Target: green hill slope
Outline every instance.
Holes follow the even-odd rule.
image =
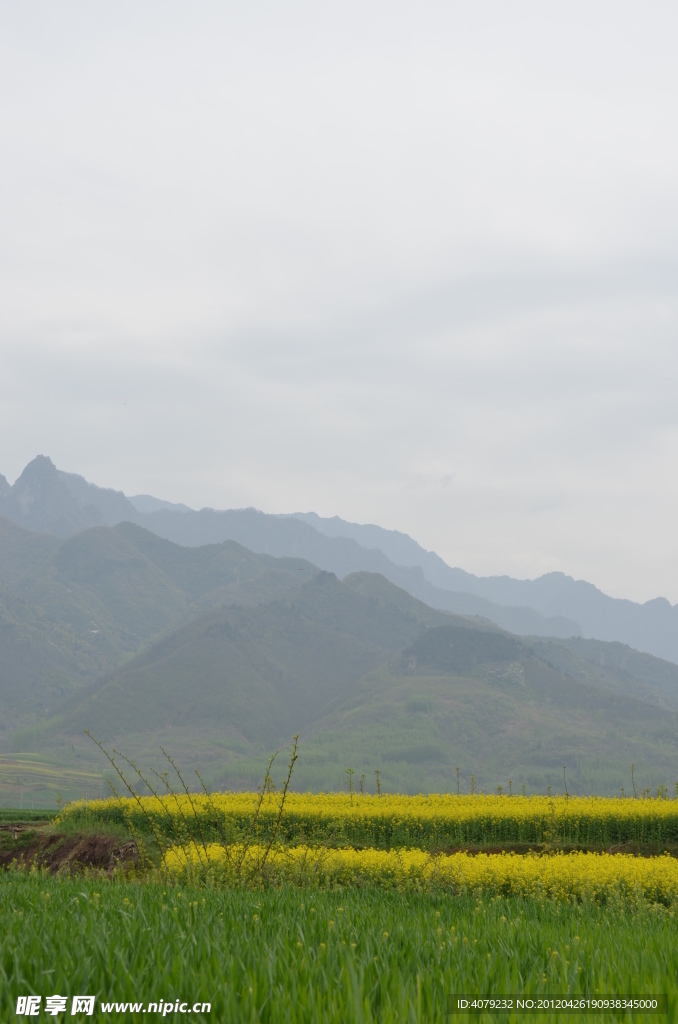
[[[198,549],[184,549],[130,524],[90,529],[66,541],[30,533],[0,519],[0,750],[16,729],[53,714],[62,699],[111,670],[205,609],[235,602],[246,605],[269,600],[296,589],[317,570],[301,560],[257,556],[232,542]]]
[[[604,687],[614,689],[632,696],[678,712],[678,666],[674,663],[640,652],[625,644],[578,638],[550,641],[543,647],[540,639],[535,638],[532,645],[537,653],[543,652],[544,658],[561,668],[567,675],[582,673],[581,660],[586,662],[586,678]]]
[[[233,607],[207,613],[178,630],[110,676],[62,706],[58,731],[74,741],[86,727],[105,740],[130,748],[149,747],[149,737],[171,736],[176,750],[185,755],[211,744],[258,756],[298,730],[308,728],[336,696],[432,625],[449,619],[404,594],[407,608],[374,595],[366,596],[327,573],[320,573],[289,597],[257,607]],[[400,603],[402,593],[391,587]]]
[[[642,786],[673,785],[678,777],[678,671],[674,671],[673,711],[629,693],[628,679],[569,651],[567,672],[555,665],[559,642],[540,641],[539,645],[495,631],[456,626],[432,629],[396,657],[370,673],[334,701],[310,734],[305,755],[322,786],[339,777],[337,760],[374,780],[374,769],[380,769],[384,786],[408,791],[456,789],[458,765],[462,793],[470,790],[472,773],[482,790],[509,789],[509,778],[516,793],[524,783],[528,791],[564,790],[563,766],[567,766],[568,786],[579,793],[619,792],[622,785],[631,790],[629,767],[632,761],[641,768]],[[299,773],[310,778],[303,765]]]
[[[201,767],[215,785],[253,785],[259,777],[268,752],[300,731],[302,755],[294,779],[298,787],[337,789],[348,766],[373,783],[377,768],[387,789],[408,791],[456,789],[459,765],[462,790],[468,790],[472,773],[483,790],[525,786],[530,791],[563,788],[563,764],[572,792],[614,792],[630,785],[628,766],[635,761],[641,786],[673,785],[678,777],[678,667],[642,660],[615,644],[578,649],[573,642],[520,639],[481,621],[451,617],[426,607],[379,576],[361,573],[342,581],[322,572],[295,592],[264,605],[213,610],[188,623],[104,679],[62,704],[59,713],[35,733],[23,733],[21,746],[65,742],[82,752],[84,728],[135,757],[157,762],[157,743],[167,744],[188,768]],[[630,663],[649,680],[640,700],[640,681],[626,671]],[[663,680],[664,692],[654,691],[654,678]]]

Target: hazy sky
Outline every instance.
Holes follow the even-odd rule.
[[[12,481],[38,452],[102,485],[213,507],[256,506],[268,511],[310,510],[404,530],[452,563],[474,572],[534,576],[556,568],[590,580],[615,595],[644,600],[661,594],[678,603],[678,60],[678,5],[666,2],[440,2],[173,2],[58,3],[0,0],[0,470]]]

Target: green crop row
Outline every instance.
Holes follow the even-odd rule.
[[[293,844],[365,847],[386,850],[396,848],[443,850],[456,847],[514,844],[540,844],[597,848],[633,843],[656,848],[678,847],[678,800],[500,796],[354,796],[289,792],[280,816],[281,796],[268,793],[259,806],[258,794],[232,793],[200,794],[84,802],[69,805],[61,814],[62,823],[71,827],[102,827],[113,823],[143,834],[153,832],[158,840],[172,845],[192,839],[201,842],[237,842],[244,836],[265,842],[274,832],[278,840]]]
[[[291,890],[244,891],[99,881],[90,878],[62,879],[9,871],[0,876],[0,1020],[13,1020],[18,995],[90,994],[109,1001],[203,1001],[211,1003],[210,1014],[195,1013],[188,1019],[218,1022],[316,1022],[340,1024],[447,1021],[448,997],[458,994],[669,994],[669,1020],[678,1020],[678,989],[675,972],[678,932],[672,912],[650,906],[619,910],[499,897],[446,899],[435,895],[395,894],[372,889],[327,892]],[[108,1020],[159,1020],[151,1015],[116,1013]],[[620,1018],[605,1014],[594,1017],[599,1023]],[[163,1020],[187,1020],[174,1011]],[[663,1019],[635,1014],[633,1021]],[[518,1019],[499,1015],[484,1020]]]

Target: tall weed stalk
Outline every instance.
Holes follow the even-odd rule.
[[[115,748],[110,752],[86,729],[85,734],[97,745],[117,775],[128,795],[126,800],[111,782],[111,790],[119,803],[125,820],[142,855],[145,851],[145,843],[130,814],[131,800],[141,812],[159,855],[162,868],[168,872],[167,855],[169,850],[180,851],[186,873],[246,886],[267,884],[267,863],[280,831],[295,764],[298,759],[298,735],[294,736],[290,746],[281,748],[271,755],[258,794],[255,809],[244,829],[237,830],[227,826],[224,818],[219,813],[200,773],[195,770],[210,813],[206,821],[209,840],[203,827],[204,816],[200,812],[178,765],[169,753],[160,745],[160,750],[170,765],[178,781],[178,785],[173,784],[169,771],[159,772],[151,767],[150,772],[163,786],[165,793],[158,792],[157,785],[127,756]],[[263,854],[259,842],[259,820],[265,798],[275,793],[272,776],[275,761],[285,748],[290,750],[286,776],[278,794],[275,818]],[[164,810],[161,821],[168,823],[166,830],[160,827],[127,776],[120,760],[124,762]],[[210,846],[217,846],[216,856],[210,854]],[[251,851],[256,851],[256,857],[248,856]],[[175,813],[169,808],[174,803]]]

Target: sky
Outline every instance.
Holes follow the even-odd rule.
[[[451,563],[474,573],[532,577],[555,569],[591,581],[608,593],[643,601],[660,595],[678,603],[678,176],[676,4],[667,2],[502,0],[270,2],[45,2],[0,2],[0,471],[12,482],[38,453],[102,486],[215,508],[255,506],[269,512],[312,511],[404,531]]]

